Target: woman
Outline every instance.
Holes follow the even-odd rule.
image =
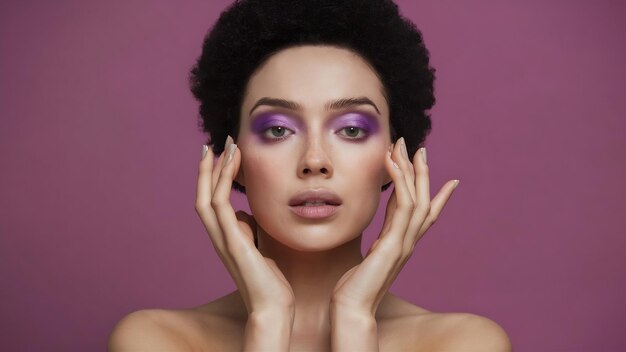
[[[109,350],[298,351],[510,351],[508,336],[494,321],[473,314],[435,314],[390,294],[388,290],[426,230],[435,222],[459,181],[449,180],[431,201],[425,148],[419,148],[431,128],[427,111],[434,105],[433,86],[434,75],[420,32],[408,21],[400,16],[396,5],[387,0],[317,1],[238,1],[224,12],[204,42],[203,51],[191,75],[192,90],[199,102],[203,128],[210,136],[211,150],[205,145],[199,167],[196,209],[218,253],[239,289],[205,305],[184,310],[144,310],[127,315],[116,327],[109,341]],[[365,257],[360,253],[361,237],[377,210],[381,191],[393,183],[395,187],[388,203],[382,232]],[[231,187],[246,194],[252,214],[234,211],[229,201]]]

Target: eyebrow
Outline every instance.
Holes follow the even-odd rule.
[[[380,112],[379,110],[372,100],[366,97],[358,97],[354,98],[343,98],[330,101],[325,104],[325,111],[336,110],[348,107],[360,105],[372,105],[380,116]],[[261,105],[280,107],[300,112],[304,110],[302,105],[296,102],[278,98],[263,97],[256,102],[250,111],[250,115],[254,109]]]

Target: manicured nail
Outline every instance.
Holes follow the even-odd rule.
[[[407,158],[408,158],[408,152],[406,146],[405,139],[402,137],[400,138],[401,148],[402,146],[401,151],[403,156]]]
[[[457,179],[455,180],[454,181],[454,188],[456,188],[460,182],[461,181]]]
[[[421,153],[425,164],[426,163],[427,165],[427,156],[426,149],[427,148],[423,147],[421,149]]]
[[[202,148],[202,155],[201,160],[203,160],[208,152],[208,147],[207,145],[203,145]]]
[[[226,140],[225,143],[224,150],[228,150],[229,146],[233,143],[233,140],[231,136],[229,135],[228,135]]]
[[[233,143],[232,142],[229,146],[228,151],[228,158],[227,156],[226,164],[230,162],[232,160],[234,153],[237,148],[237,145]]]

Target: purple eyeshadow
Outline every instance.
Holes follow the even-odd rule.
[[[362,129],[368,134],[376,133],[379,129],[379,125],[376,118],[365,114],[359,113],[349,113],[339,117],[334,121],[332,125],[333,129],[337,130],[348,127],[357,127]]]
[[[265,114],[261,114],[254,119],[251,125],[252,131],[257,134],[261,134],[269,128],[277,126],[284,127],[297,132],[297,125],[293,123],[291,118],[281,114],[271,113],[267,113]]]
[[[269,128],[276,127],[282,127],[297,133],[302,127],[301,122],[287,115],[274,112],[267,112],[258,115],[251,121],[251,129],[254,134],[262,137]],[[370,135],[379,131],[379,122],[377,118],[366,113],[358,112],[351,112],[336,117],[331,120],[329,127],[334,131],[338,131],[350,127],[355,127],[363,130],[366,135]]]

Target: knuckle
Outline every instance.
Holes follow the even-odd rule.
[[[423,166],[419,172],[423,174],[427,174],[429,171],[429,166],[427,165],[423,165]]]
[[[410,259],[411,255],[412,254],[410,250],[403,250],[403,251],[399,259],[399,262],[401,266],[404,266],[409,259]]]
[[[432,217],[434,218],[430,218],[428,222],[431,226],[433,224],[436,223],[437,219],[437,217]]]
[[[416,206],[416,210],[419,211],[420,214],[428,214],[430,211],[431,207],[430,202],[424,202]]]
[[[402,254],[406,257],[407,261],[412,255],[414,251],[415,247],[415,243],[412,243],[409,247],[407,251],[404,253]]]
[[[221,200],[215,197],[213,197],[210,202],[211,207],[214,209],[218,208],[224,203]]]
[[[206,204],[204,204],[199,201],[197,201],[194,206],[196,213],[200,214],[204,213],[204,212],[206,208]]]
[[[402,203],[402,207],[407,210],[412,212],[413,211],[415,210],[416,206],[417,206],[415,201],[411,198],[409,199],[408,199]]]

